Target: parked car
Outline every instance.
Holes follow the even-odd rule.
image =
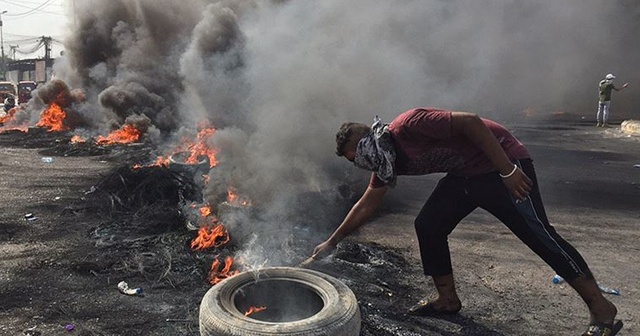
[[[36,89],[37,85],[37,83],[33,81],[20,81],[18,84],[18,89],[17,87],[18,95],[18,104],[21,104],[26,103],[31,99],[32,95],[32,91]]]

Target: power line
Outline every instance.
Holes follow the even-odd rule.
[[[45,2],[35,8],[31,8],[29,11],[17,14],[4,14],[13,18],[22,18],[31,15],[36,12],[38,11],[42,11],[41,9],[46,6],[54,0],[46,0]]]
[[[10,33],[5,32],[4,35],[10,35],[10,36],[15,38],[30,39],[38,39],[42,37],[42,35],[36,35],[38,36],[30,35],[26,35]],[[55,39],[62,40],[64,37],[60,35],[53,35],[55,36],[51,36]]]
[[[28,39],[24,39],[8,40],[3,41],[6,43],[34,43],[38,41],[36,38],[30,38]]]
[[[38,38],[39,36],[26,35],[18,34],[11,33],[5,32],[4,35],[9,35],[13,37],[20,38]]]
[[[21,0],[17,3],[24,4],[29,4],[38,5],[42,3],[39,1],[35,1]],[[0,2],[2,2],[10,4],[17,4],[16,1],[10,0],[0,0]],[[60,3],[55,3],[57,4],[51,4],[55,6],[63,7],[64,5]]]
[[[0,0],[2,2],[8,4],[12,6],[20,7],[30,9],[28,10],[32,10],[35,8],[27,6],[26,6],[23,4],[17,2],[6,0]],[[57,15],[64,16],[65,16],[65,14],[58,12],[47,11],[42,9],[38,11],[40,12]],[[16,14],[16,16],[20,15],[22,14]],[[16,18],[12,18],[10,19],[14,19]],[[10,16],[12,15],[7,15]]]

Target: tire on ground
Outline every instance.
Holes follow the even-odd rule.
[[[307,269],[287,267],[274,267],[251,272],[245,272],[224,280],[210,289],[205,295],[201,303],[199,320],[201,336],[319,336],[323,335],[340,336],[357,336],[360,332],[360,312],[355,294],[345,284],[334,278],[323,273]],[[256,278],[272,281],[275,280],[292,281],[317,294],[325,304],[316,314],[303,319],[286,322],[273,322],[263,321],[245,316],[243,312],[239,311],[234,302],[234,296],[242,287],[256,283]]]
[[[195,173],[206,174],[210,171],[210,162],[209,157],[205,155],[201,155],[197,157],[197,163],[188,163],[184,162],[190,157],[190,152],[180,152],[170,156],[168,166],[170,170],[180,173],[197,174]]]

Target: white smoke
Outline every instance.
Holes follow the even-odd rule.
[[[65,60],[57,65],[56,73],[73,87],[82,87],[102,117],[90,120],[115,120],[122,123],[131,115],[145,115],[159,131],[170,134],[184,128],[192,128],[204,118],[219,128],[214,141],[220,150],[219,165],[213,170],[209,195],[220,195],[230,182],[242,192],[269,204],[267,220],[276,222],[297,211],[291,200],[306,192],[334,193],[336,183],[355,171],[350,165],[334,155],[334,136],[340,124],[347,121],[369,123],[376,114],[388,121],[401,112],[420,105],[475,112],[499,121],[521,116],[524,109],[534,108],[545,113],[560,111],[585,115],[595,114],[596,84],[603,75],[613,71],[621,82],[631,81],[630,89],[616,97],[614,115],[638,116],[640,75],[636,70],[640,46],[640,6],[634,1],[605,2],[597,0],[567,1],[543,0],[525,2],[512,0],[417,0],[389,1],[377,0],[271,1],[88,0],[77,2]]]

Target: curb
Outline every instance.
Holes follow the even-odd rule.
[[[621,123],[621,130],[625,133],[637,135],[640,135],[640,121],[634,120],[626,120]]]

